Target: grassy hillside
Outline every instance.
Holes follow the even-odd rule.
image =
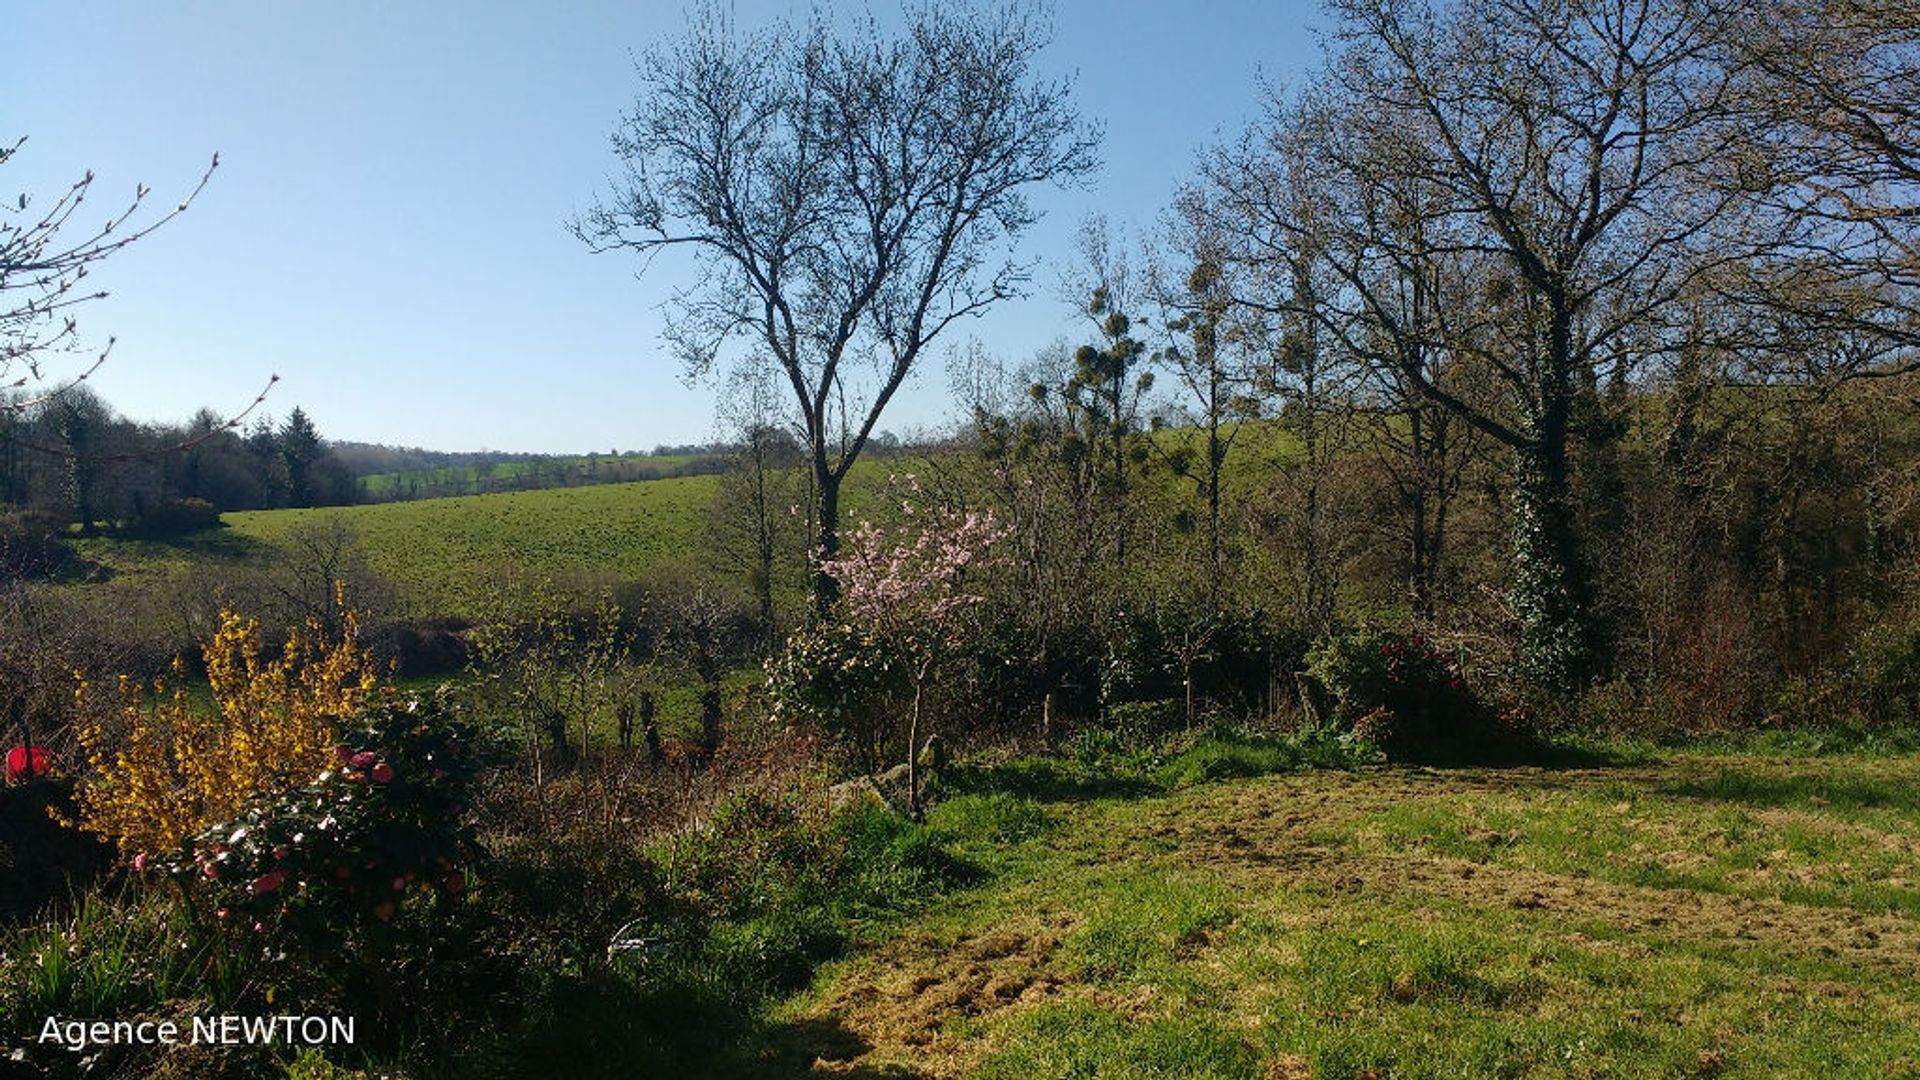
[[[669,563],[703,568],[712,564],[709,511],[721,491],[719,476],[701,475],[622,483],[315,509],[235,512],[222,516],[227,527],[167,542],[98,538],[76,542],[83,557],[110,568],[114,579],[102,588],[153,588],[194,570],[246,566],[287,545],[300,530],[340,522],[350,529],[370,566],[394,582],[404,609],[415,616],[474,614],[509,569],[539,579],[633,579]],[[1297,442],[1269,422],[1250,427],[1235,443],[1228,464],[1227,503],[1261,496],[1278,461],[1297,452]],[[907,456],[860,460],[842,493],[842,512],[846,524],[889,511],[880,492],[890,475],[928,471],[923,459]],[[1192,497],[1192,482],[1174,476],[1155,455],[1151,482],[1181,499]],[[1171,430],[1153,436],[1167,451],[1199,439],[1198,432]]]
[[[706,511],[717,491],[718,477],[702,476],[614,485],[496,494],[337,508],[243,512],[224,515],[227,528],[172,543],[96,539],[79,543],[83,556],[112,568],[115,578],[107,587],[151,587],[158,579],[187,573],[193,566],[243,565],[286,543],[302,529],[337,521],[352,530],[370,566],[396,583],[404,608],[416,614],[472,614],[506,571],[517,569],[542,577],[587,574],[632,577],[665,563],[699,559]]]

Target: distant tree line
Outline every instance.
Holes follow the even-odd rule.
[[[18,410],[0,409],[0,502],[54,524],[76,526],[84,533],[112,531],[138,535],[163,535],[207,527],[224,511],[336,505],[353,501],[355,488],[350,470],[329,448],[309,416],[297,406],[281,421],[264,416],[237,430],[211,410],[203,409],[184,424],[141,423],[121,415],[91,390],[81,385]]]

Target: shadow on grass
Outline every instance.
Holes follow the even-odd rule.
[[[1203,783],[1288,773],[1349,770],[1374,761],[1337,738],[1309,733],[1279,734],[1218,730],[1201,733],[1182,749],[1140,750],[1098,757],[1029,757],[988,765],[961,765],[940,779],[945,795],[1009,794],[1044,803],[1136,798],[1162,794]],[[1560,771],[1607,769],[1645,763],[1641,757],[1605,747],[1523,738],[1505,738],[1421,747],[1394,757],[1390,764],[1441,770],[1527,768]]]
[[[760,1044],[753,1061],[740,1063],[732,1075],[748,1078],[781,1078],[810,1075],[816,1063],[825,1063],[832,1075],[860,1080],[923,1080],[928,1074],[900,1065],[846,1065],[873,1048],[872,1044],[858,1034],[846,1028],[838,1016],[807,1018],[771,1025],[757,1034]]]
[[[1685,779],[1667,784],[1657,789],[1662,794],[1705,801],[1732,803],[1756,807],[1823,806],[1841,810],[1888,809],[1909,813],[1920,812],[1920,787],[1901,777],[1874,778],[1851,775],[1776,774],[1758,770],[1723,767],[1710,777]]]
[[[1160,793],[1164,789],[1144,776],[1101,768],[1062,758],[1030,757],[993,765],[960,765],[952,768],[941,781],[944,792],[957,795],[1006,793],[1043,802],[1081,802],[1101,799],[1130,798]]]
[[[1516,736],[1496,740],[1425,747],[1395,756],[1392,763],[1439,769],[1474,768],[1533,768],[1549,770],[1586,770],[1620,768],[1647,764],[1650,759],[1645,755],[1620,748],[1523,736]]]
[[[608,973],[551,977],[542,993],[521,1000],[529,1007],[451,1057],[417,1060],[425,1075],[473,1080],[555,1076],[590,1080],[641,1077],[708,1077],[756,1080],[810,1075],[819,1061],[832,1065],[832,1075],[876,1080],[918,1080],[923,1074],[898,1066],[858,1066],[850,1064],[873,1046],[834,1016],[768,1020],[760,1004],[709,980],[647,987]]]
[[[243,561],[258,557],[273,550],[272,545],[260,539],[239,533],[224,525],[217,527],[172,536],[144,538],[135,537],[126,539],[123,543],[138,545],[154,553],[174,552],[231,561]]]

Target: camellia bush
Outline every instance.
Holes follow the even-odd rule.
[[[362,927],[392,922],[408,904],[460,899],[479,849],[468,820],[476,765],[474,733],[440,698],[382,703],[351,717],[329,754],[333,765],[296,789],[258,793],[233,817],[191,835],[159,868],[173,874],[197,907],[236,927],[316,943],[339,943]]]
[[[1306,654],[1306,677],[1323,706],[1331,706],[1331,720],[1394,758],[1467,750],[1496,734],[1489,708],[1472,692],[1456,660],[1419,634],[1407,635],[1365,629],[1322,640]]]
[[[879,772],[888,731],[888,705],[906,685],[903,669],[871,633],[846,622],[824,621],[793,634],[784,649],[765,663],[766,685],[773,719],[791,726],[813,727],[853,747],[868,773]]]

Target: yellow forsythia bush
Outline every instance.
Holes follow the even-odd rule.
[[[343,608],[340,637],[330,640],[316,621],[291,631],[279,658],[263,660],[258,621],[222,610],[217,633],[202,646],[213,708],[192,701],[185,686],[183,666],[176,660],[173,680],[155,680],[151,703],[137,683],[122,675],[116,705],[107,711],[118,724],[83,719],[77,731],[92,771],[75,796],[81,825],[116,843],[127,854],[168,852],[209,824],[232,818],[248,796],[302,786],[330,765],[339,718],[356,712],[382,689],[382,671],[359,643],[357,619]],[[83,678],[75,692],[85,716],[92,689]]]

